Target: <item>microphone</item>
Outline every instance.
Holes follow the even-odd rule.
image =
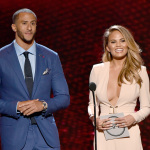
[[[94,126],[95,140],[95,150],[97,150],[97,139],[96,126],[96,110],[95,97],[94,91],[96,90],[96,84],[94,82],[90,82],[92,83],[89,83],[89,88],[92,92],[93,97],[94,109]]]
[[[89,89],[92,91],[95,91],[96,89],[96,84],[93,82],[92,81],[89,85]]]

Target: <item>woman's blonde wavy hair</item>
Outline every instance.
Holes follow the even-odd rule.
[[[119,25],[114,25],[105,31],[103,38],[103,41],[104,53],[102,57],[102,61],[105,62],[111,61],[113,59],[111,53],[107,51],[106,46],[107,48],[109,37],[109,36],[112,32],[117,30],[122,34],[125,39],[126,42],[128,46],[128,50],[126,60],[124,62],[123,68],[122,68],[118,77],[118,85],[122,86],[121,85],[121,83],[125,83],[124,78],[129,82],[132,84],[135,79],[135,82],[139,84],[140,88],[141,86],[142,80],[139,74],[140,69],[141,71],[141,66],[143,63],[143,61],[140,55],[141,51],[138,45],[135,41],[132,35],[127,28],[124,27]]]

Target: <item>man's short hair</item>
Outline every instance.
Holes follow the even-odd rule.
[[[19,13],[25,13],[23,12],[32,13],[36,18],[37,20],[37,17],[35,13],[31,10],[27,8],[22,8],[24,9],[21,9],[17,11],[13,14],[12,19],[13,24],[15,24],[15,23],[19,16]]]

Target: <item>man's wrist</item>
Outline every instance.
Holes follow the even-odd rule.
[[[16,107],[16,113],[20,113],[20,111],[18,109],[20,100],[19,102],[18,100]]]
[[[48,107],[48,104],[43,100],[41,101],[43,105],[43,111],[46,111]]]

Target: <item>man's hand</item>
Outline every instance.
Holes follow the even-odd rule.
[[[35,100],[30,100],[19,102],[18,101],[17,110],[20,111],[22,113],[24,114],[22,115],[28,116],[36,112],[39,112],[43,110],[44,109],[43,106],[43,102],[39,101],[39,99],[33,99]]]

